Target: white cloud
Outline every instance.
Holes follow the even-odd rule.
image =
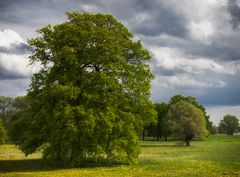
[[[187,75],[168,76],[165,76],[157,75],[154,80],[153,83],[154,86],[158,86],[167,88],[176,89],[192,89],[199,88],[203,89],[206,88],[210,88],[215,87],[215,88],[219,87],[223,87],[227,85],[226,84],[224,81],[213,81],[197,80],[197,79]]]
[[[206,21],[202,21],[198,22],[192,21],[189,26],[190,32],[190,33],[194,39],[196,39],[203,42],[204,43],[208,45],[211,45],[211,41],[209,41],[209,38],[213,36],[215,31],[213,26],[211,22],[204,20]]]
[[[40,66],[37,64],[31,67],[27,64],[29,64],[28,54],[16,54],[6,53],[0,52],[0,62],[1,74],[14,76],[19,77],[28,77],[32,75],[32,73],[33,73],[39,70]],[[24,39],[16,32],[12,30],[8,29],[1,31],[0,32],[0,46],[10,49],[15,46],[12,44],[17,44],[24,43]]]
[[[17,44],[25,42],[24,41],[18,33],[12,30],[8,29],[4,29],[3,31],[0,31],[0,47],[10,47],[12,43],[13,44]]]
[[[29,73],[27,68],[28,62],[28,56],[26,55],[18,55],[10,54],[0,53],[0,65],[5,71],[6,72],[12,74],[23,76],[27,76],[31,73]]]
[[[94,5],[89,4],[85,4],[81,6],[84,10],[88,12],[92,12],[97,11],[98,8]]]
[[[39,64],[35,64],[34,66],[29,66],[29,58],[28,60],[29,55],[27,54],[16,54],[0,52],[0,70],[1,68],[0,75],[0,95],[16,97],[15,96],[25,95],[26,94],[26,90],[28,87],[30,83],[30,76],[34,73],[39,70],[40,66]],[[10,50],[16,45],[21,43],[25,43],[24,39],[16,32],[12,30],[7,29],[7,30],[0,31],[0,47],[2,47],[6,48]]]
[[[32,75],[35,72],[39,70],[40,66],[37,64],[31,67],[29,65],[29,55],[27,54],[16,54],[6,53],[0,52],[0,67],[3,71],[2,70],[2,74],[9,75],[9,74],[13,76],[14,75],[24,77],[28,77]],[[15,46],[12,44],[17,44],[24,43],[24,39],[16,32],[12,30],[8,29],[5,30],[1,31],[0,32],[0,46],[9,48],[10,49]]]
[[[187,73],[196,74],[203,74],[208,72],[212,72],[221,74],[225,74],[234,75],[235,73],[234,69],[232,68],[227,68],[224,66],[211,59],[207,58],[195,58],[187,56],[182,52],[176,48],[162,47],[151,47],[150,50],[152,53],[155,59],[155,66],[151,66],[157,70],[159,69],[161,72],[161,68],[169,70],[180,70]]]

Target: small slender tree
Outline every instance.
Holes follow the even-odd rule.
[[[7,119],[7,115],[6,117],[8,111],[9,111],[14,100],[13,98],[4,96],[0,96],[0,110],[2,117],[3,125],[6,126]]]
[[[3,116],[0,116],[0,144],[2,144],[6,143],[7,139],[7,132],[5,128],[2,124],[2,118],[1,117]]]
[[[172,105],[178,102],[179,101],[185,101],[193,105],[201,110],[204,114],[205,119],[206,123],[206,130],[207,128],[208,132],[210,132],[213,125],[214,124],[210,121],[210,117],[211,116],[207,115],[206,110],[203,105],[200,104],[197,100],[197,99],[191,96],[185,96],[178,94],[174,96],[173,96],[169,102],[170,105]]]
[[[170,107],[169,111],[167,115],[168,119],[168,125],[171,130],[173,135],[178,138],[185,140],[187,146],[190,146],[190,141],[194,138],[203,139],[206,137],[206,133],[207,133],[205,120],[204,115],[204,113],[199,109],[193,105],[187,102],[183,101],[178,101],[178,102],[170,106]]]

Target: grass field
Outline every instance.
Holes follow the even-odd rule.
[[[30,176],[38,177],[43,176],[55,177],[84,176],[82,177],[97,176],[111,177],[118,176],[131,177],[144,176],[167,176],[172,177],[176,176],[187,177],[203,177],[240,176],[240,136],[211,136],[205,141],[193,141],[191,147],[182,146],[182,142],[171,141],[167,142],[161,141],[147,141],[141,142],[142,146],[142,151],[139,157],[138,163],[134,165],[125,165],[96,167],[82,168],[69,168],[51,167],[43,165],[39,159],[41,155],[39,152],[26,158],[14,145],[0,145],[0,176],[12,177]]]

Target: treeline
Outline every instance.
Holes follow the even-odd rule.
[[[21,118],[23,110],[27,108],[28,106],[28,102],[26,96],[20,96],[15,98],[3,96],[0,96],[0,144],[6,143],[6,142],[10,140],[7,134],[9,134],[11,131],[13,123]]]
[[[144,126],[142,134],[142,140],[144,140],[146,136],[154,138],[157,140],[163,139],[167,141],[169,137],[174,138],[179,138],[186,137],[184,133],[175,130],[180,124],[184,122],[175,122],[175,126],[171,118],[170,114],[173,114],[172,110],[177,103],[181,104],[188,103],[192,105],[195,108],[201,110],[205,123],[197,122],[196,127],[194,131],[199,129],[202,125],[207,130],[198,138],[203,139],[210,134],[225,134],[232,135],[236,133],[240,132],[239,121],[237,117],[232,115],[225,115],[221,121],[219,122],[218,126],[213,125],[213,124],[210,120],[210,116],[206,114],[206,110],[194,97],[190,96],[175,95],[170,99],[169,103],[155,103],[154,107],[157,113],[157,120],[149,125]],[[9,138],[7,132],[10,134],[12,139],[17,140],[18,129],[13,127],[14,123],[16,122],[24,116],[24,111],[29,107],[26,95],[14,98],[2,96],[0,96],[0,143],[6,143]],[[183,104],[181,110],[175,110],[175,115],[180,111],[182,115],[177,115],[176,119],[182,120],[178,118],[182,116],[187,113],[192,114],[191,109],[184,110],[186,104],[184,108]],[[193,134],[190,129],[184,131],[188,132]],[[191,123],[193,121],[187,120]]]
[[[181,135],[181,132],[174,132],[174,130],[178,125],[170,125],[170,118],[169,114],[170,114],[173,106],[177,103],[181,101],[189,103],[195,107],[196,108],[202,111],[205,121],[205,126],[207,131],[205,135],[207,136],[211,134],[219,134],[217,133],[223,134],[234,135],[232,134],[240,132],[239,121],[237,117],[229,114],[225,115],[221,121],[219,122],[218,126],[214,125],[213,124],[210,120],[210,116],[206,114],[206,109],[198,102],[196,98],[189,96],[175,95],[170,99],[169,103],[161,102],[163,103],[155,103],[155,108],[157,112],[157,118],[158,116],[157,122],[151,124],[147,126],[145,126],[142,135],[142,139],[144,140],[146,136],[149,137],[155,138],[157,140],[161,139],[168,140],[168,137],[175,138],[179,138],[179,135]],[[183,113],[176,118],[177,119],[184,115],[183,110],[177,110]],[[200,124],[198,122],[196,129],[196,130],[199,129]],[[186,110],[185,109],[185,113],[190,111],[188,110],[190,109]],[[182,122],[178,122],[179,124],[184,123],[184,121]],[[185,131],[189,131],[191,130],[187,130],[185,127]],[[175,135],[177,134],[178,136]]]

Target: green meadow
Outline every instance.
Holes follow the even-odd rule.
[[[185,147],[181,141],[152,141],[150,140],[141,142],[141,153],[138,159],[138,163],[133,165],[119,165],[93,166],[74,168],[59,166],[50,166],[45,164],[40,160],[41,156],[41,153],[32,154],[31,156],[25,157],[14,145],[10,144],[0,146],[0,177],[15,177],[28,176],[39,177],[43,176],[54,177],[64,177],[62,176],[71,177],[79,176],[88,177],[92,176],[107,177],[122,176],[126,177],[149,176],[167,176],[172,177],[176,176],[185,177],[203,177],[240,176],[240,136],[211,136],[205,141],[195,141],[191,142],[191,147]]]

